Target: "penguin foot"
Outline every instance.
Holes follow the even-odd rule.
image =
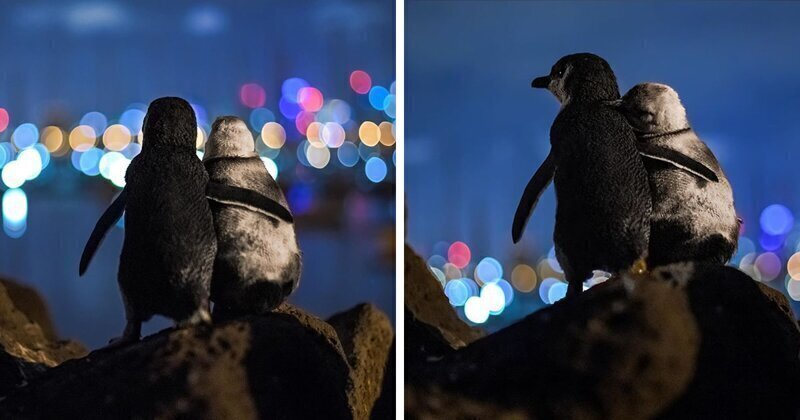
[[[207,308],[205,307],[201,307],[196,310],[191,316],[184,320],[179,322],[177,325],[180,329],[181,328],[192,326],[200,324],[207,324],[211,323],[211,317]]]
[[[140,340],[141,332],[141,321],[133,321],[129,320],[127,323],[125,328],[121,337],[114,338],[110,340],[108,344],[105,348],[108,349],[118,348],[128,344],[136,342]]]
[[[644,274],[648,272],[648,267],[646,261],[642,258],[638,258],[632,265],[629,271],[633,274],[640,275]]]

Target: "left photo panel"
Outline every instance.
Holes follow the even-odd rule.
[[[395,276],[396,172],[395,2],[366,0],[312,1],[209,1],[201,3],[45,0],[5,2],[0,15],[0,184],[2,219],[0,250],[0,418],[331,418],[395,418]]]

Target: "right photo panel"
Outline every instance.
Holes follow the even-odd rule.
[[[797,172],[800,149],[800,2],[667,2],[405,1],[405,38],[405,413],[408,418],[661,418],[800,418],[800,185]]]

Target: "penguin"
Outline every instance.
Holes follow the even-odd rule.
[[[548,89],[561,103],[561,108],[550,129],[551,152],[529,183],[518,208],[512,230],[513,238],[518,239],[539,196],[552,179],[555,186],[557,205],[553,239],[557,258],[568,283],[568,297],[582,292],[584,281],[592,276],[592,271],[598,269],[614,273],[626,270],[641,273],[645,271],[650,226],[651,202],[646,170],[636,147],[636,136],[622,115],[604,104],[620,97],[615,75],[607,62],[599,56],[587,52],[565,56],[558,60],[548,75],[533,80],[532,87]]]
[[[741,222],[736,213],[732,188],[713,152],[698,136],[692,128],[677,92],[668,85],[657,83],[641,83],[630,89],[622,98],[611,103],[624,115],[636,134],[639,144],[663,147],[685,155],[712,169],[719,182],[710,182],[658,160],[645,160],[645,166],[648,173],[653,205],[648,265],[659,266],[685,261],[720,264],[726,264],[736,251]]]
[[[205,147],[203,161],[210,180],[207,192],[211,205],[218,246],[211,286],[211,298],[214,303],[214,318],[223,318],[240,315],[262,314],[272,310],[286,299],[299,285],[302,263],[301,253],[296,238],[292,215],[279,185],[270,175],[256,151],[253,136],[244,122],[237,117],[225,116],[216,119]]]
[[[171,318],[181,326],[210,322],[209,306],[210,284],[217,247],[211,210],[206,197],[208,175],[195,150],[197,125],[194,111],[187,101],[176,97],[165,97],[154,100],[149,106],[143,125],[144,139],[141,153],[133,158],[125,174],[126,186],[98,221],[84,249],[78,272],[82,276],[108,229],[125,213],[125,234],[118,270],[118,281],[125,309],[126,325],[121,337],[112,341],[112,346],[140,340],[142,323],[157,314]]]

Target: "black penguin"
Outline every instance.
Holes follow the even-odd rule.
[[[636,146],[636,137],[622,115],[604,104],[607,101],[618,99],[619,93],[615,75],[606,61],[594,54],[583,53],[564,56],[553,66],[549,75],[533,79],[532,87],[549,89],[563,105],[551,128],[551,153],[528,185],[515,217],[513,233],[518,238],[540,194],[553,177],[556,190],[557,205],[554,239],[556,254],[569,285],[568,296],[582,292],[583,282],[591,276],[594,269],[615,272],[631,268],[642,272],[648,246],[651,205],[647,174]]]
[[[656,83],[642,83],[631,88],[622,98],[614,103],[632,126],[641,144],[663,147],[688,156],[713,170],[719,182],[710,182],[658,160],[646,160],[645,165],[649,175],[653,206],[648,265],[659,266],[681,261],[690,261],[726,264],[736,251],[740,225],[735,209],[732,189],[714,154],[692,129],[677,92],[667,85]]]
[[[214,220],[218,246],[211,286],[211,298],[214,303],[214,318],[224,318],[236,315],[263,314],[273,309],[285,300],[299,285],[302,261],[295,233],[292,215],[279,185],[268,172],[256,151],[252,135],[244,122],[237,117],[220,117],[213,123],[211,133],[205,147],[203,161],[210,177],[208,193]]]
[[[144,139],[141,153],[132,160],[125,175],[126,185],[123,191],[99,220],[84,250],[79,270],[82,275],[107,230],[125,213],[125,234],[118,274],[118,281],[126,311],[127,326],[116,344],[138,340],[141,334],[141,324],[156,314],[167,316],[180,324],[191,324],[211,320],[208,312],[211,275],[216,249],[216,239],[211,211],[205,193],[209,177],[195,151],[197,127],[194,111],[188,102],[180,98],[167,97],[155,100],[149,106],[144,123]]]

